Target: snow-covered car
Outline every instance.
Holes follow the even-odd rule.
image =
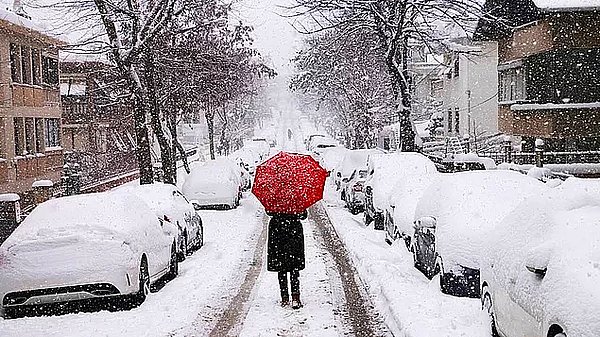
[[[230,171],[233,176],[237,176],[237,181],[239,185],[240,193],[239,197],[242,198],[241,191],[247,191],[251,185],[252,179],[248,171],[246,170],[234,160],[230,158],[225,157],[221,157],[214,160],[214,164],[221,165],[225,168]]]
[[[418,153],[400,152],[395,153],[372,155],[367,158],[367,176],[364,189],[365,194],[364,213],[364,220],[366,225],[374,222],[374,228],[378,230],[383,230],[386,213],[391,214],[390,203],[389,204],[390,196],[396,183],[401,180],[410,180],[412,176],[438,173],[434,163],[426,157]]]
[[[410,250],[411,243],[414,230],[413,226],[416,207],[419,201],[425,192],[437,178],[439,173],[430,173],[432,174],[412,175],[406,175],[393,186],[389,201],[389,206],[386,208],[384,220],[385,240],[391,245],[396,239],[401,239],[405,242],[406,248]]]
[[[310,144],[314,139],[319,138],[326,138],[327,136],[323,134],[319,133],[315,133],[307,136],[304,141],[305,145],[310,152]]]
[[[177,228],[168,222],[160,220],[142,200],[132,194],[106,192],[53,199],[39,205],[32,212],[0,247],[0,298],[5,317],[17,316],[22,309],[31,310],[45,305],[58,304],[74,301],[93,301],[99,299],[133,297],[131,303],[142,303],[149,293],[150,285],[165,276],[175,276],[178,272],[178,263],[176,254]]]
[[[117,189],[114,193],[130,193],[134,194],[144,201],[155,213],[157,217],[174,224],[179,228],[178,251],[180,261],[184,260],[188,254],[202,247],[204,240],[202,219],[188,200],[179,190],[176,186],[162,183],[156,183],[144,185],[130,185]]]
[[[367,174],[367,170],[359,169],[353,172],[344,185],[344,189],[341,194],[347,208],[353,214],[357,214],[364,210],[364,201],[365,197],[363,192],[363,188]]]
[[[493,336],[514,337],[564,337],[568,336],[589,337],[599,336],[600,322],[597,314],[600,310],[600,222],[600,181],[595,179],[591,181],[569,178],[561,186],[551,189],[542,195],[530,198],[521,204],[503,220],[501,224],[488,238],[485,256],[481,264],[481,290],[483,307],[491,316]]]
[[[355,170],[366,170],[366,162],[369,155],[381,154],[385,152],[378,149],[359,149],[357,150],[349,150],[345,153],[343,158],[334,169],[334,182],[337,189],[343,191],[346,183]]]
[[[230,165],[221,161],[213,160],[205,163],[193,169],[184,182],[182,188],[183,194],[193,203],[195,208],[200,209],[206,208],[229,209],[236,208],[239,204],[241,196],[241,186],[239,174],[237,174],[231,169]]]
[[[319,156],[322,152],[324,150],[328,148],[335,147],[339,145],[336,140],[333,139],[329,137],[317,137],[312,140],[309,144],[309,150],[313,152],[315,155]]]
[[[261,138],[257,137],[252,139],[252,140],[248,145],[248,146],[256,148],[259,152],[262,160],[266,160],[270,152],[270,148],[269,141],[265,138]]]
[[[322,167],[326,169],[328,172],[333,173],[336,166],[340,163],[344,156],[349,150],[343,147],[337,146],[339,147],[334,147],[325,149],[317,159]]]
[[[413,237],[411,245],[415,267],[431,278],[439,273],[439,281],[442,292],[457,296],[480,297],[479,265],[484,247],[485,239],[504,217],[528,197],[542,193],[548,188],[545,184],[519,173],[508,171],[472,171],[452,174],[440,174],[437,179],[425,192],[417,204]]]
[[[234,159],[236,161],[240,162],[247,170],[252,176],[255,172],[256,168],[262,161],[260,153],[258,149],[249,146],[245,146],[240,149],[232,153],[229,157]]]

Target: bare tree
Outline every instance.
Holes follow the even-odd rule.
[[[478,0],[295,0],[295,5],[287,8],[291,11],[290,16],[305,18],[296,25],[299,31],[309,34],[335,29],[341,37],[360,31],[371,32],[377,34],[381,47],[385,52],[385,64],[392,79],[392,84],[401,130],[401,150],[406,151],[415,151],[415,136],[410,117],[412,101],[410,93],[410,77],[408,72],[409,42],[414,41],[437,47],[442,46],[449,35],[471,30],[479,16],[480,4]]]

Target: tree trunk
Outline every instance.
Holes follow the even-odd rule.
[[[212,111],[211,111],[209,106],[207,113],[206,111],[205,116],[207,122],[209,141],[209,146],[210,156],[213,161],[215,158],[214,134],[214,115]]]
[[[140,184],[153,184],[153,171],[151,157],[150,145],[147,126],[146,125],[146,113],[142,99],[143,98],[135,96],[135,106],[134,121],[135,125],[136,143],[137,141],[136,152],[140,176]]]
[[[160,109],[156,93],[156,85],[153,74],[154,72],[154,62],[150,49],[144,53],[144,79],[146,83],[148,102],[148,108],[150,112],[152,128],[160,147],[162,168],[164,175],[164,183],[175,185],[176,181],[176,170],[173,169],[175,159],[171,150],[171,146],[165,136],[164,130],[160,118]]]

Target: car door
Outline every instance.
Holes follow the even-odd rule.
[[[171,254],[171,248],[177,234],[177,230],[175,225],[161,219],[157,219],[157,220],[148,225],[148,231],[147,242],[148,246],[147,250],[148,258],[148,265],[151,278],[155,279],[163,274],[168,270]]]
[[[418,223],[415,229],[414,239],[414,243],[413,250],[414,248],[417,260],[421,265],[424,270],[429,274],[433,272],[435,265],[436,261],[435,238],[435,227],[423,226],[419,226]]]
[[[495,297],[495,308],[498,326],[503,333],[510,337],[519,337],[544,336],[541,318],[541,313],[536,304],[539,303],[539,291],[543,278],[529,271],[524,267],[522,267],[508,274],[508,278],[506,281],[506,287],[497,289]],[[536,318],[537,315],[540,319]]]

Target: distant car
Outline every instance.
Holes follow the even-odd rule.
[[[342,200],[344,200],[347,208],[353,214],[357,214],[364,210],[364,201],[365,197],[364,195],[363,188],[367,174],[367,170],[355,170],[344,185],[344,190],[341,192],[342,196]]]
[[[383,230],[386,214],[391,215],[392,211],[390,207],[389,199],[394,187],[399,180],[410,180],[412,176],[438,173],[434,163],[426,157],[418,153],[400,152],[380,154],[370,155],[367,160],[367,175],[365,185],[364,220],[366,225],[374,222],[374,228],[378,230]]]
[[[18,316],[22,309],[32,310],[41,306],[76,301],[91,301],[114,298],[133,297],[132,303],[142,303],[149,294],[150,285],[165,276],[174,276],[178,274],[177,248],[177,228],[168,222],[158,219],[150,208],[136,196],[126,193],[106,192],[53,199],[39,205],[32,212],[0,247],[0,297],[5,316],[10,317]]]
[[[194,168],[183,183],[182,190],[183,194],[194,204],[197,209],[231,209],[235,208],[239,205],[241,197],[241,184],[240,175],[231,168],[230,164],[219,160],[211,160],[202,165]]]
[[[568,178],[563,185],[549,190],[544,194],[530,198],[509,214],[495,230],[488,235],[485,247],[486,254],[481,264],[481,296],[483,308],[490,314],[493,337],[564,337],[568,336],[589,337],[599,336],[600,324],[596,314],[600,309],[600,267],[600,181],[595,179],[588,180]]]
[[[270,152],[271,147],[268,140],[265,138],[253,138],[250,144],[258,149],[261,155],[261,160],[266,160]]]
[[[307,136],[304,142],[305,142],[305,146],[307,147],[307,150],[310,150],[310,145],[313,140],[317,138],[326,138],[327,136],[323,134],[317,133],[315,134],[311,134]]]
[[[128,186],[120,188],[114,193],[121,193],[125,192],[134,194],[144,201],[155,213],[160,218],[174,224],[179,228],[180,234],[178,247],[179,261],[184,260],[188,254],[195,251],[203,246],[204,238],[203,224],[200,216],[189,201],[179,190],[176,186],[168,184],[158,183],[153,184]]]
[[[245,146],[240,149],[232,153],[229,157],[237,161],[243,165],[252,176],[255,172],[256,168],[262,161],[260,151],[253,147]]]
[[[457,296],[479,297],[480,260],[485,247],[483,243],[493,229],[500,223],[503,218],[528,197],[540,194],[548,188],[545,184],[516,172],[508,171],[474,171],[439,175],[436,181],[432,183],[420,199],[415,212],[415,223],[413,239],[411,244],[415,266],[430,278],[439,274],[441,292]]]
[[[324,149],[339,146],[339,145],[336,140],[333,139],[329,137],[318,137],[314,138],[310,141],[308,146],[308,150],[311,151],[317,155],[320,155]]]
[[[349,150],[345,153],[343,158],[334,169],[334,182],[338,190],[343,191],[352,173],[356,170],[366,170],[366,162],[369,155],[380,154],[385,153],[381,150],[377,149],[360,149],[358,150]]]
[[[320,165],[324,168],[329,172],[333,173],[336,166],[343,160],[344,156],[349,150],[343,147],[339,146],[337,147],[333,147],[324,149],[320,155],[317,160],[319,161]]]
[[[468,171],[489,170],[496,169],[496,165],[493,159],[485,157],[480,157],[474,153],[469,153],[467,154],[453,154],[443,160],[438,165],[438,171],[446,173],[452,173]]]

